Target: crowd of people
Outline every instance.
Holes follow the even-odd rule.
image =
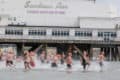
[[[43,63],[50,63],[53,68],[55,67],[56,68],[58,67],[58,63],[59,61],[62,66],[63,64],[66,65],[67,70],[68,69],[72,69],[73,61],[72,54],[71,50],[70,52],[69,50],[67,54],[61,53],[63,54],[55,54],[51,55],[47,54],[45,50],[44,50],[40,53],[39,57],[39,61],[40,59],[41,63],[45,64]],[[24,51],[22,57],[22,61],[24,61],[24,66],[25,70],[29,70],[35,67],[36,65],[35,61],[36,53],[32,51]],[[81,55],[80,53],[80,63],[83,67],[83,71],[87,71],[90,65],[91,65],[91,61],[88,53],[85,49],[82,53]],[[14,61],[16,58],[16,56],[14,52],[12,51],[14,50],[8,50],[7,54],[5,55],[6,67],[13,67],[15,65]],[[105,58],[104,55],[104,51],[101,51],[98,56],[98,58],[99,64],[102,72],[103,68],[104,63],[103,65],[103,63]],[[0,51],[0,60],[2,60],[2,58],[3,54],[1,50]],[[76,49],[78,52],[80,51],[76,48]]]

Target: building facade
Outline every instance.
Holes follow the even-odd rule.
[[[94,55],[99,54],[99,50],[104,50],[106,56],[108,60],[119,60],[120,54],[119,48],[120,42],[120,18],[118,15],[117,8],[114,6],[110,4],[102,4],[97,0],[56,0],[18,0],[20,1],[14,0],[0,0],[0,41],[1,45],[6,44],[15,44],[16,46],[18,55],[21,55],[24,48],[29,46],[30,48],[28,49],[33,50],[41,45],[44,45],[48,47],[56,47],[58,53],[66,52],[69,47],[75,45],[81,50],[81,51],[86,50],[89,52],[92,57],[94,57]],[[16,6],[12,5],[16,2]]]

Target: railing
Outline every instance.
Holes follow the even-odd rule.
[[[95,29],[83,29],[77,28],[79,29],[73,28],[68,28],[62,29],[64,28],[59,28],[55,27],[57,28],[53,28],[47,27],[49,28],[43,27],[0,27],[1,28],[0,31],[0,39],[12,39],[10,40],[14,39],[27,40],[31,39],[29,40],[61,40],[65,41],[63,40],[70,41],[79,41],[77,42],[82,41],[84,42],[89,41],[87,42],[94,41],[92,42],[96,41],[99,41],[104,42],[104,37],[98,37],[98,34],[99,30]],[[82,35],[82,36],[80,35],[76,36],[75,33],[76,33],[75,31],[80,32],[78,31],[85,32],[83,31],[88,32],[90,33],[91,31],[91,35],[90,36]],[[62,33],[62,35],[53,35],[53,31],[68,31],[66,32],[70,35],[65,35],[65,37]],[[119,39],[120,42],[120,39],[117,37],[116,36],[113,40],[114,43],[114,41]],[[41,35],[41,33],[46,33],[43,35]],[[95,31],[94,30],[98,32],[94,33],[93,32]],[[93,34],[97,34],[95,35],[93,37]],[[72,32],[72,35],[69,33]],[[73,31],[75,32],[71,31],[71,30],[75,30]],[[34,31],[38,31],[37,33]],[[115,29],[111,30],[114,31],[114,30]],[[33,35],[31,34],[34,33]],[[49,36],[48,34],[49,32]],[[12,31],[14,32],[11,32]],[[33,31],[35,32],[32,32]]]

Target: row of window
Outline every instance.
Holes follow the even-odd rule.
[[[5,34],[8,35],[23,35],[23,31],[21,30],[11,30],[7,29],[9,30],[5,30]]]
[[[76,31],[75,34],[75,36],[88,37],[92,37],[92,32],[86,32],[80,31]]]
[[[111,37],[115,38],[117,35],[117,33],[115,32],[98,32],[98,37]]]
[[[117,33],[115,32],[98,32],[98,37],[112,37],[113,38],[117,37]],[[23,35],[23,30],[18,30],[6,29],[5,32],[6,35]],[[75,36],[86,37],[92,37],[92,32],[82,31],[75,31]],[[56,31],[52,31],[52,36],[69,36],[69,31],[64,31],[60,30],[62,31],[58,30],[54,30]],[[45,36],[46,34],[46,30],[29,30],[28,34],[31,35],[38,35],[39,36],[40,35]]]
[[[46,31],[44,30],[29,30],[29,35],[38,35],[45,36],[46,35]]]
[[[69,36],[69,31],[52,31],[52,36]]]

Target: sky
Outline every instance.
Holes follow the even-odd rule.
[[[120,0],[96,0],[97,3],[108,4],[110,4],[118,8],[117,9],[117,10],[119,14],[118,14],[120,17]]]

